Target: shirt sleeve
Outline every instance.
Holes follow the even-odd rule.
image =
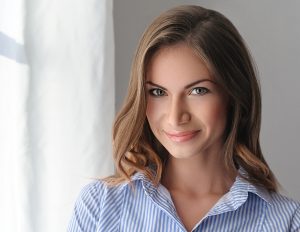
[[[299,232],[300,230],[300,203],[297,208],[293,217],[291,225],[291,230],[289,231],[294,232]]]
[[[91,232],[96,231],[96,225],[99,220],[99,216],[101,208],[102,190],[102,186],[100,182],[101,181],[97,181],[92,183],[85,186],[81,191],[76,201],[74,209],[68,227],[68,232]]]

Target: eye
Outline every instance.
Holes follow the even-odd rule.
[[[157,97],[160,96],[165,96],[166,94],[164,90],[157,88],[153,89],[150,89],[149,91],[150,95],[157,96]]]
[[[210,91],[206,88],[202,87],[197,87],[193,89],[192,88],[191,94],[202,95],[204,95]]]

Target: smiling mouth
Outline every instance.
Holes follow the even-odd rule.
[[[191,131],[181,132],[171,133],[165,132],[165,133],[169,139],[175,142],[184,142],[188,141],[192,139],[196,136],[197,136],[200,131],[201,130],[197,130],[195,131]]]

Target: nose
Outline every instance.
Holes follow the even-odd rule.
[[[187,104],[182,100],[177,98],[171,100],[167,115],[168,115],[168,123],[173,127],[179,126],[187,123],[191,120],[191,116],[188,110]]]

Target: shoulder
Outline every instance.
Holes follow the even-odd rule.
[[[295,213],[298,209],[299,211],[300,203],[300,202],[297,201],[290,198],[279,193],[270,193],[270,201],[271,209],[277,209],[281,211],[282,213],[291,214]]]
[[[276,192],[270,192],[264,187],[253,184],[246,180],[242,178],[237,178],[237,183],[238,181],[240,187],[239,190],[243,192],[241,189],[247,189],[247,193],[251,192],[253,197],[247,199],[251,199],[251,207],[259,208],[259,210],[263,210],[264,214],[263,218],[264,224],[263,231],[285,231],[300,232],[300,203],[297,201]],[[262,208],[258,206],[263,206]]]
[[[271,193],[270,195],[271,197],[269,211],[269,217],[273,218],[274,221],[279,221],[283,222],[285,221],[289,225],[290,231],[300,231],[300,202],[297,201],[283,195],[279,193]]]
[[[77,200],[77,202],[84,201],[82,202],[95,201],[100,201],[100,197],[101,195],[105,190],[105,185],[102,181],[98,180],[96,180],[92,182],[83,187],[79,194],[79,196]]]
[[[79,200],[88,201],[93,201],[99,203],[97,204],[101,204],[103,198],[108,194],[116,194],[121,193],[125,185],[129,185],[127,183],[123,184],[113,185],[109,185],[106,181],[100,180],[96,180],[92,182],[83,187],[79,195]]]
[[[113,199],[116,198],[121,199],[122,193],[125,184],[120,184],[116,186],[112,186],[108,185],[105,181],[100,180],[96,180],[83,187],[79,194],[76,201],[71,219],[69,223],[68,231],[95,231],[97,227],[97,224],[101,215],[102,208],[109,202],[113,206],[117,202]]]
[[[297,201],[290,198],[279,193],[278,193],[272,192],[274,193],[270,193],[271,199],[270,203],[275,207],[282,207],[287,208],[291,210],[295,210],[296,209],[300,206],[300,202]]]
[[[127,189],[128,183],[123,183],[116,185],[109,185],[106,181],[100,180],[96,180],[92,182],[83,187],[84,188],[80,191],[79,196],[76,201],[75,206],[80,206],[84,205],[84,206],[89,208],[90,212],[92,212],[97,213],[102,207],[107,199],[116,198],[120,198],[123,193],[124,189]]]

